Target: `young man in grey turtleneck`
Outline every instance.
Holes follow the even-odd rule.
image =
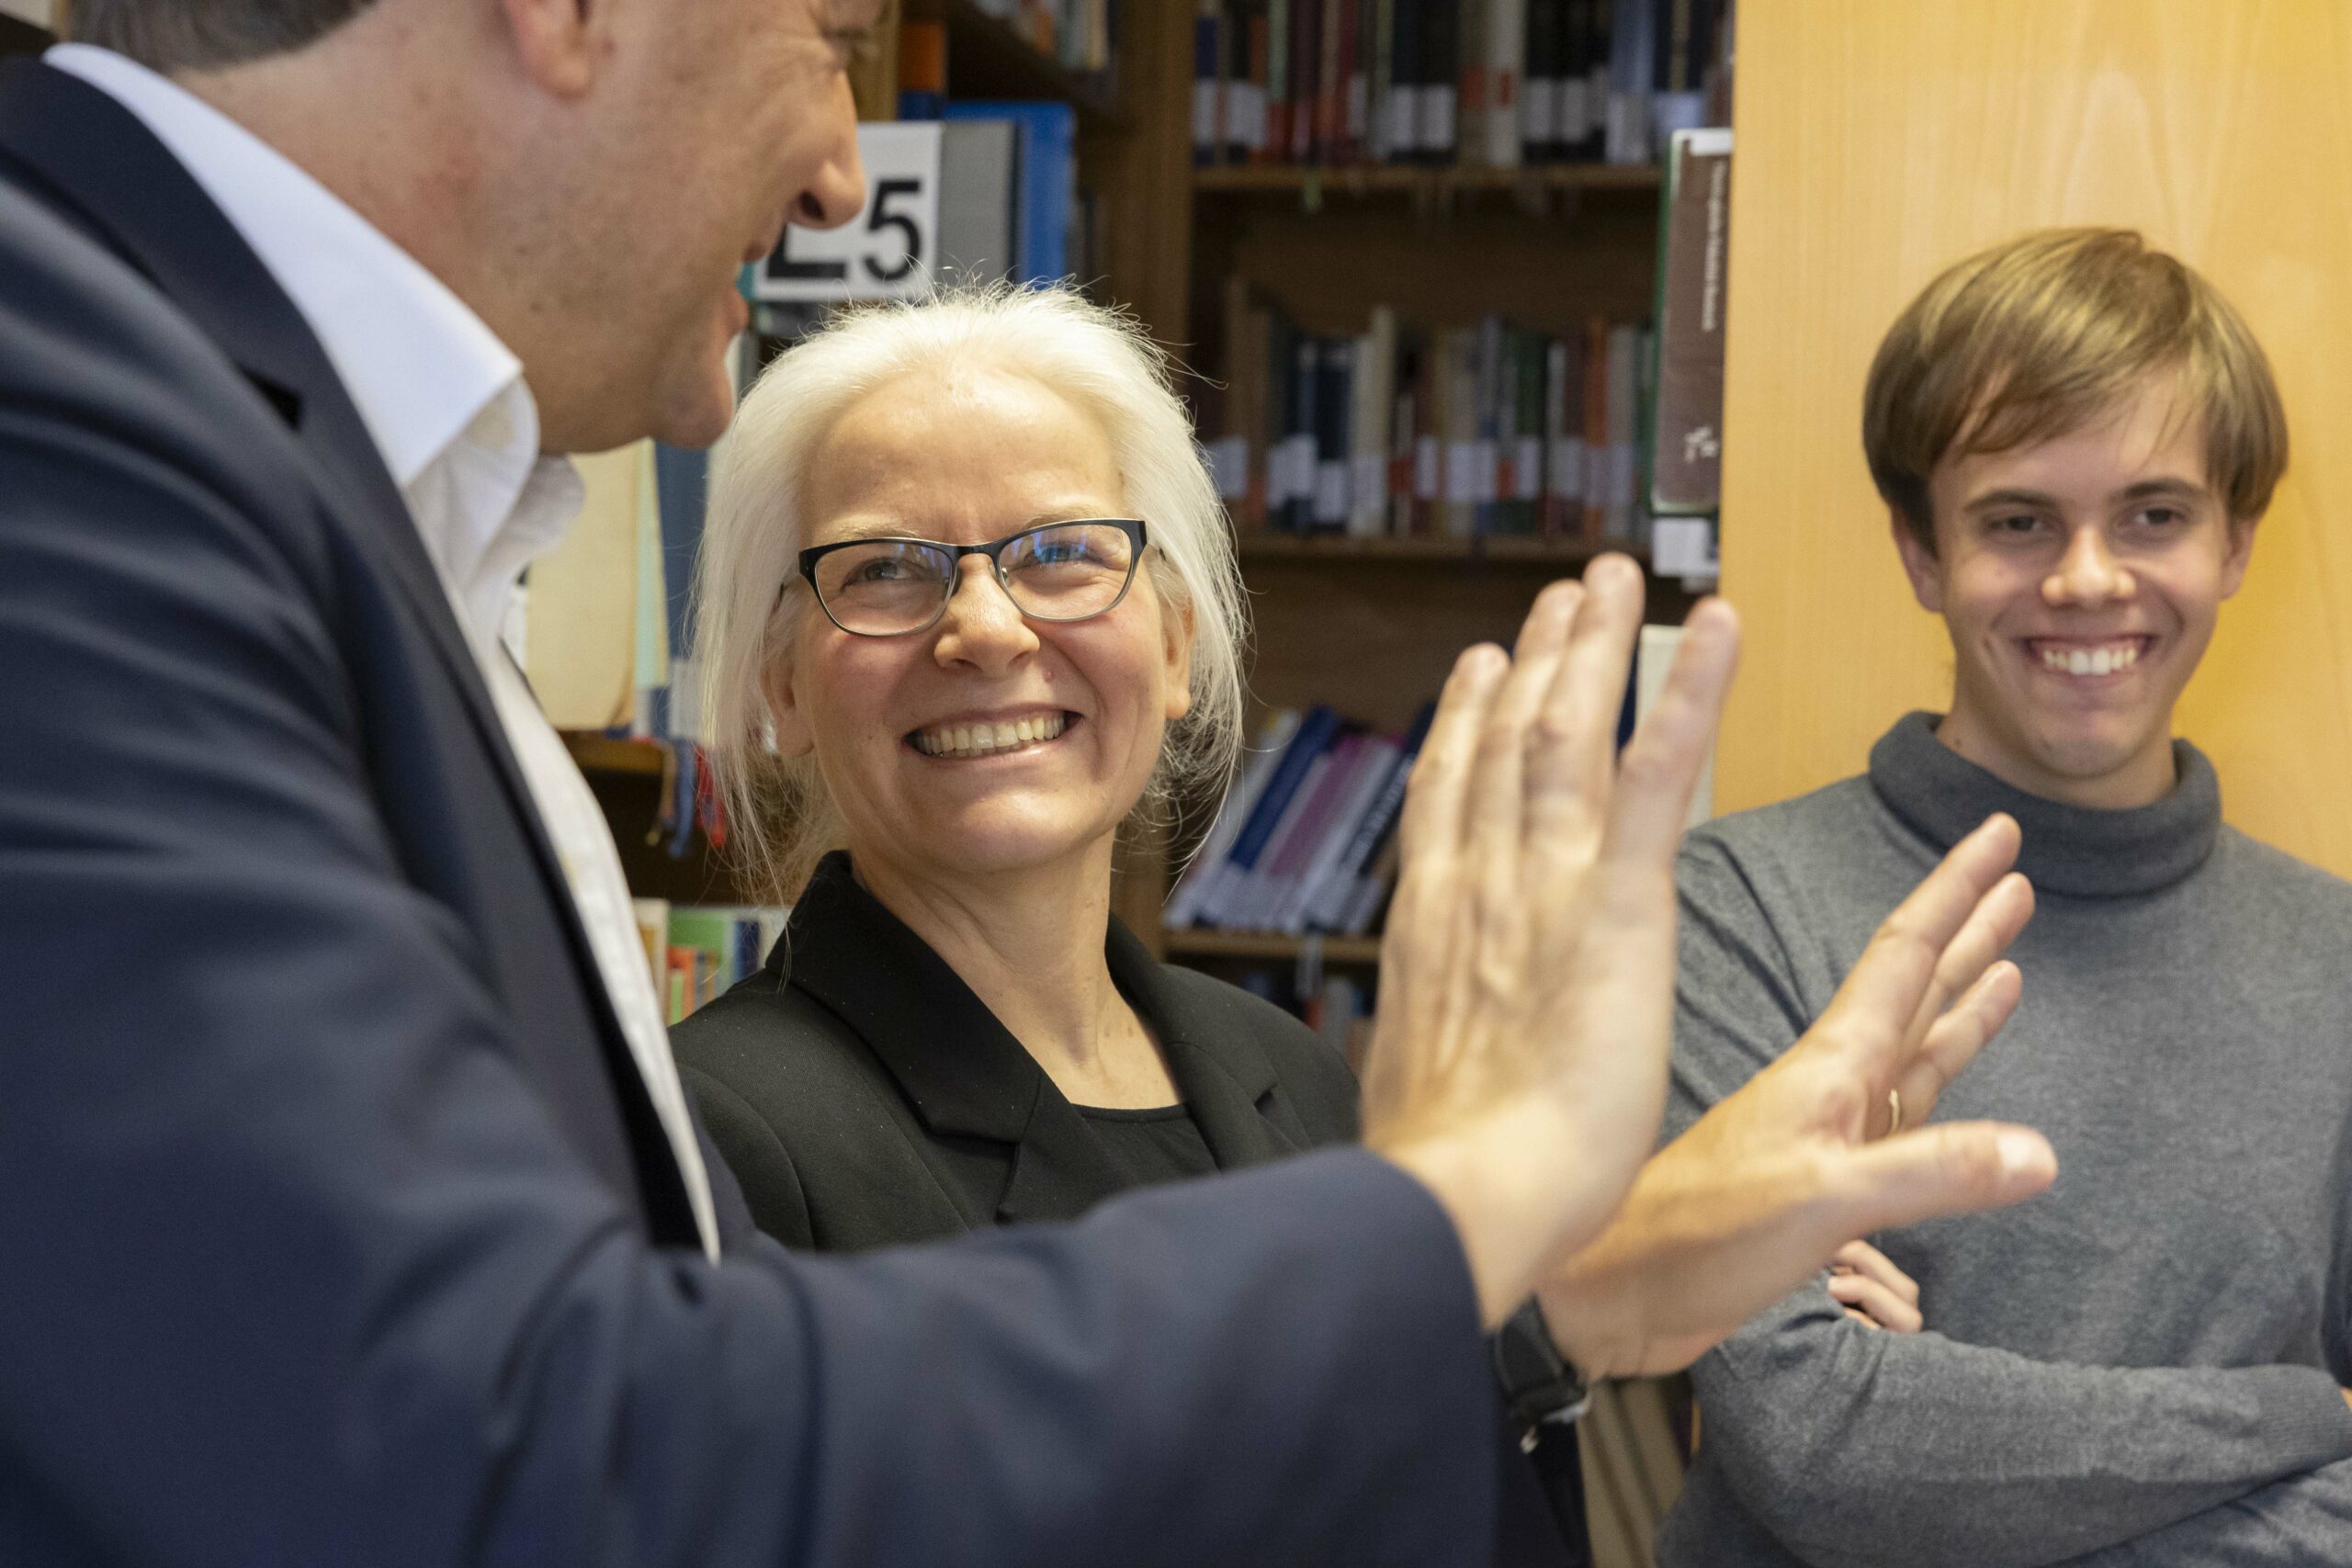
[[[1703,1442],[1658,1546],[1665,1568],[1804,1563],[1822,1568],[2007,1568],[2078,1561],[2103,1565],[2352,1563],[2352,1345],[2346,1130],[2352,1107],[2352,886],[2225,827],[2213,767],[2171,731],[2172,709],[2246,568],[2257,523],[2286,462],[2285,421],[2262,353],[2233,310],[2197,275],[2124,231],[2051,231],[1971,257],[1931,283],[1883,344],[1865,394],[1865,446],[1915,593],[1951,630],[1956,684],[1948,713],[1903,717],[1872,749],[1866,775],[1695,830],[1681,859],[1682,932],[1671,1134],[1777,1057],[1826,1004],[1891,901],[1991,812],[2018,819],[2038,914],[2012,952],[2026,978],[2017,1015],[1936,1107],[1939,1117],[2027,1120],[2050,1134],[2061,1168],[2051,1192],[2007,1213],[1928,1224],[1877,1238],[1893,1269],[1825,1277],[1747,1325],[1694,1369]],[[1847,1311],[1900,1317],[1914,1280],[1923,1331],[1885,1333]]]

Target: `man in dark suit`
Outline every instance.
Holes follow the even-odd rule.
[[[1114,1203],[1083,1224],[842,1264],[793,1258],[749,1233],[735,1188],[698,1138],[616,922],[613,853],[499,641],[514,577],[564,525],[577,484],[558,457],[649,434],[707,442],[725,424],[734,265],[772,246],[781,220],[842,222],[861,198],[842,65],[876,0],[83,0],[76,28],[105,45],[0,73],[0,1561],[13,1563],[1472,1562],[1485,1550],[1494,1399],[1478,1337],[1543,1280],[1593,1335],[1592,1369],[1724,1331],[1862,1228],[2017,1198],[2049,1179],[2046,1147],[2004,1164],[1999,1130],[1947,1128],[1868,1146],[1842,1112],[1924,1061],[1956,1066],[2004,1010],[1998,985],[1958,996],[2022,919],[1998,829],[1930,879],[1847,1010],[1644,1175],[1677,1224],[1622,1219],[1562,1275],[1624,1197],[1663,1099],[1674,833],[1733,658],[1728,612],[1702,613],[1665,706],[1611,794],[1608,729],[1641,594],[1623,562],[1547,597],[1507,675],[1492,649],[1464,660],[1418,784],[1385,1032],[1365,1102],[1375,1152],[1351,1151]]]

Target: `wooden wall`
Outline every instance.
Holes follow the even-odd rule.
[[[1972,0],[1957,5],[1867,0],[1748,0],[1739,17],[1723,539],[1724,589],[1746,615],[1748,652],[1724,732],[1716,777],[1719,811],[1773,801],[1860,770],[1870,742],[1905,707],[1940,705],[1949,694],[1950,657],[1940,626],[1910,600],[1859,448],[1860,393],[1876,342],[1904,304],[1942,265],[2031,226],[2078,222],[2133,225],[2204,272],[2241,308],[2273,359],[2290,417],[2294,461],[2259,537],[2253,568],[2178,715],[2179,729],[2215,757],[2233,822],[2341,874],[2352,874],[2352,8],[2331,0]]]

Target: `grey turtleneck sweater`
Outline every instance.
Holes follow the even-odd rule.
[[[2177,743],[2177,784],[2156,805],[2120,812],[2071,807],[2017,792],[1937,741],[1930,715],[1913,714],[1877,744],[1866,776],[1694,830],[1680,858],[1680,968],[1670,1132],[1678,1132],[1782,1052],[1825,1008],[1879,923],[1957,840],[1996,810],[2016,817],[2039,908],[2012,953],[2025,975],[2018,1013],[1937,1106],[1937,1121],[1996,1118],[2040,1127],[2056,1148],[2061,1171],[2052,1190],[2011,1211],[1928,1224],[1871,1238],[1920,1284],[1927,1331],[1908,1336],[1869,1329],[1847,1317],[1820,1280],[1751,1323],[1694,1369],[1703,1442],[1657,1550],[1666,1568],[1806,1563],[1821,1568],[1995,1568],[2087,1559],[2103,1565],[2352,1563],[2352,1419],[2337,1384],[2352,1381],[2346,1136],[2352,1102],[2352,886],[2223,827],[2214,770],[2195,748]]]

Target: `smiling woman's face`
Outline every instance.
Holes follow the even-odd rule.
[[[1105,876],[1114,830],[1142,795],[1159,756],[1166,725],[1189,708],[1190,627],[1154,592],[1148,560],[1114,610],[1083,622],[1030,621],[1012,605],[981,557],[963,559],[956,591],[941,620],[921,632],[891,637],[854,637],[832,624],[800,581],[797,628],[766,680],[780,751],[814,757],[861,867],[903,866],[922,875],[985,875],[1058,866]],[[803,483],[808,546],[877,534],[968,545],[998,539],[1034,522],[1128,515],[1108,436],[1088,414],[1025,376],[997,370],[965,370],[941,381],[910,378],[884,385],[848,408],[813,452]]]

